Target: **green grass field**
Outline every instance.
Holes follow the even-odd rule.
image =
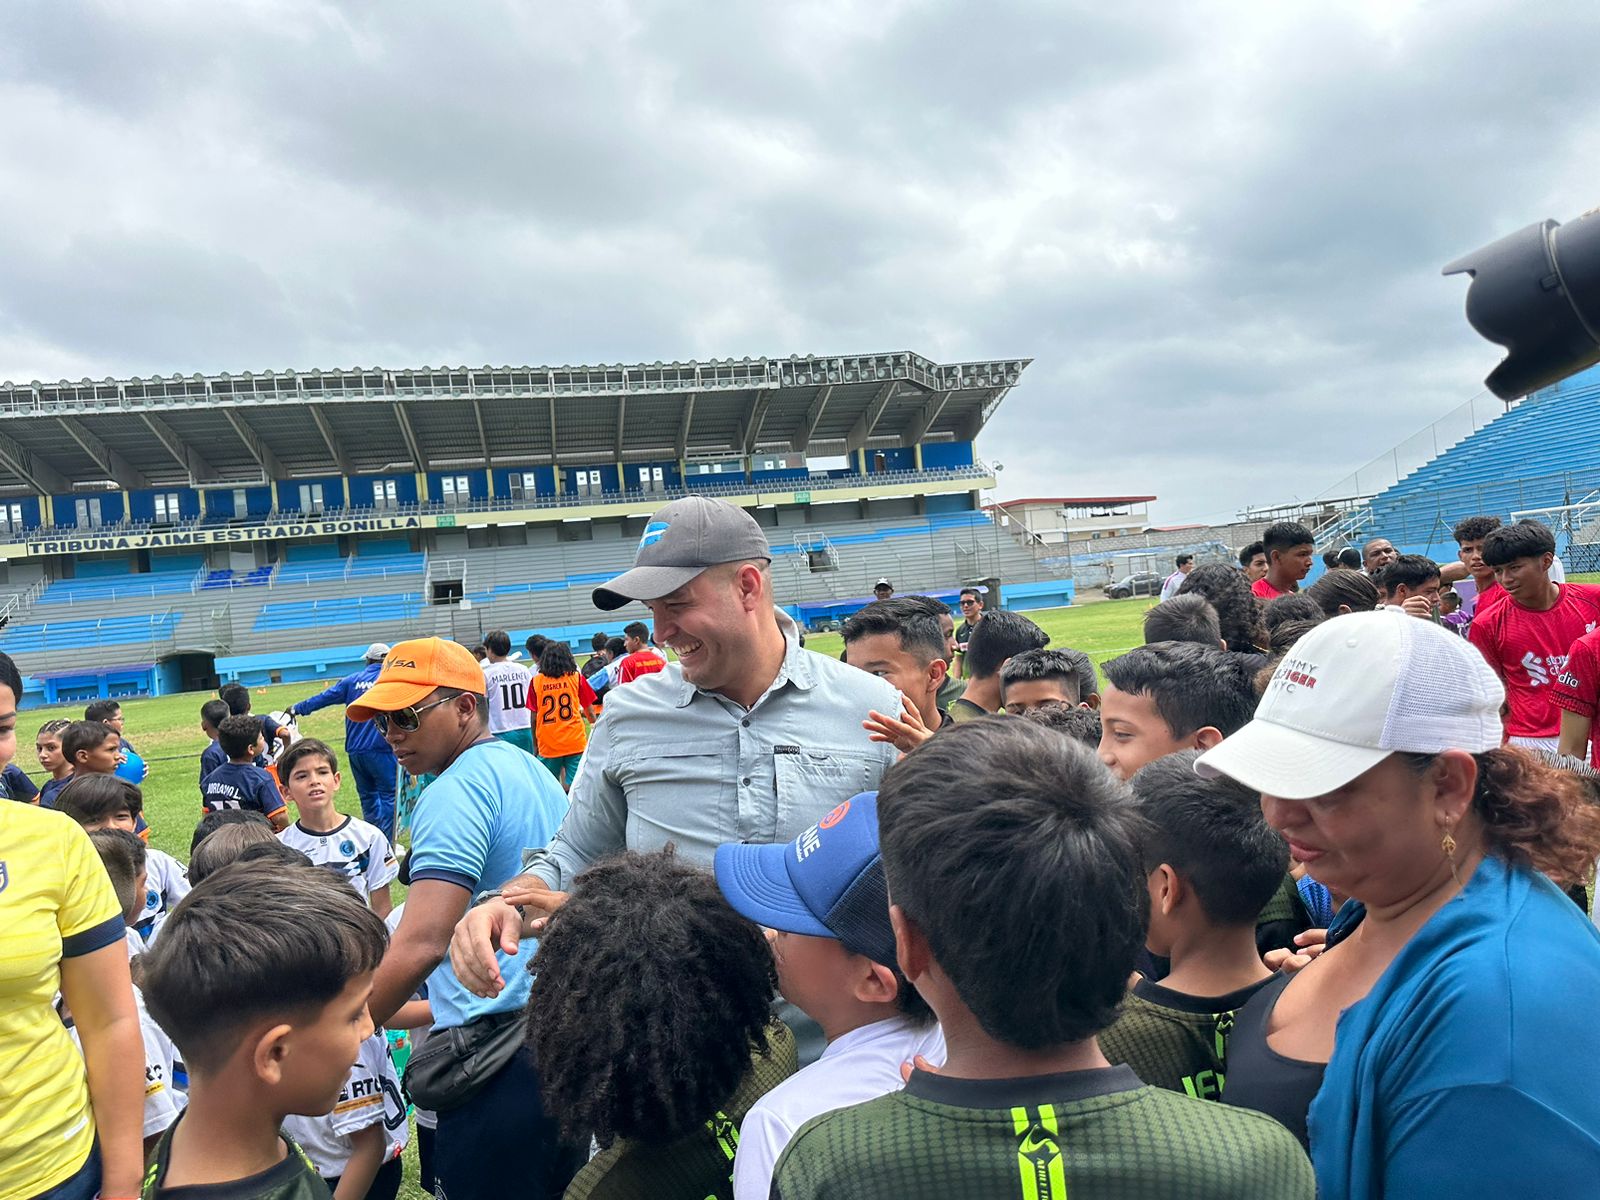
[[[200,815],[198,760],[208,741],[199,729],[199,709],[210,693],[185,693],[162,698],[124,700],[125,735],[149,764],[149,774],[143,787],[146,817],[151,826],[151,844],[187,862],[191,835]],[[1142,614],[1154,603],[1148,597],[1027,613],[1051,635],[1051,645],[1085,650],[1098,664],[1141,642]],[[54,718],[81,719],[84,710],[81,705],[26,710],[19,719],[17,763],[38,782],[42,777],[34,751],[34,736],[41,723]],[[252,707],[257,714],[280,710],[321,690],[326,684],[313,682],[256,689]],[[299,721],[302,733],[322,739],[342,753],[344,728],[342,710],[332,706]],[[401,1192],[402,1200],[420,1200],[424,1195],[416,1185],[415,1142],[407,1153],[406,1182]],[[807,637],[808,648],[837,658],[843,643],[837,634],[820,634]],[[346,777],[338,801],[339,810],[359,817],[360,809],[352,778]],[[396,903],[402,898],[396,886]]]
[[[152,844],[186,861],[190,836],[199,816],[198,759],[208,742],[199,729],[199,710],[209,693],[186,693],[153,699],[131,699],[124,702],[125,734],[151,767],[144,788],[146,816],[152,827]],[[1050,634],[1052,646],[1068,646],[1086,651],[1098,664],[1141,641],[1141,616],[1153,603],[1148,597],[1027,613]],[[33,749],[34,735],[41,723],[54,718],[81,719],[82,705],[29,709],[19,718],[17,762],[37,781],[42,778]],[[311,682],[258,689],[253,692],[253,711],[261,713],[282,709],[321,690],[325,683]],[[300,720],[301,733],[320,738],[342,752],[344,723],[341,710],[334,706]],[[838,634],[808,635],[807,647],[836,658],[843,646]],[[339,809],[359,816],[359,805],[352,781],[347,779],[339,800]]]

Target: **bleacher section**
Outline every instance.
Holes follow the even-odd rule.
[[[437,551],[428,568],[430,580],[460,579],[466,605],[430,605],[427,593],[410,588],[402,591],[378,574],[308,580],[290,591],[280,573],[269,596],[233,597],[231,650],[236,654],[262,654],[277,646],[315,646],[318,628],[339,628],[338,640],[397,640],[405,636],[438,635],[473,641],[489,629],[542,630],[618,627],[632,619],[649,619],[642,605],[604,617],[592,607],[592,589],[631,564],[636,541],[615,524],[595,526],[596,540]],[[919,586],[944,589],[989,576],[1043,586],[1040,603],[1067,603],[1071,586],[1043,567],[982,511],[916,517],[829,521],[767,529],[774,551],[774,588],[780,604],[808,606],[811,611],[851,610],[850,600],[869,596],[875,579],[887,574],[903,591]]]
[[[336,598],[264,604],[255,617],[252,633],[261,634],[295,630],[313,630],[332,625],[381,624],[387,627],[403,627],[415,620],[421,606],[421,593]]]
[[[1530,397],[1405,477],[1371,501],[1370,534],[1385,536],[1405,551],[1453,558],[1456,547],[1449,533],[1455,522],[1468,515],[1489,514],[1508,519],[1514,512],[1584,502],[1600,489],[1600,369],[1592,369]]]
[[[228,569],[209,571],[200,585],[202,590],[234,589],[243,587],[266,586],[271,579],[275,568],[271,566],[262,566],[247,572],[240,572]]]
[[[35,607],[55,605],[75,605],[97,603],[104,605],[115,603],[121,608],[129,602],[158,597],[175,597],[191,593],[195,580],[195,571],[184,571],[62,580],[52,583],[34,602]]]
[[[157,615],[145,614],[134,616],[123,615],[9,626],[0,645],[7,654],[57,654],[80,655],[84,652],[123,647],[162,647],[173,642],[183,613],[167,612]]]
[[[391,602],[403,579],[415,587],[425,566],[425,555],[408,551],[260,567],[247,571],[214,570],[134,574],[56,581],[46,587],[21,622],[0,630],[0,651],[25,656],[29,671],[59,671],[78,665],[89,655],[102,662],[122,662],[184,651],[225,654],[241,639],[262,650],[290,644],[298,647],[326,643],[317,628],[371,623],[376,628],[401,619],[402,606]],[[415,594],[403,611],[412,615],[421,606]]]
[[[376,579],[392,580],[421,574],[425,567],[425,556],[420,553],[390,553],[362,557],[338,558],[319,561],[286,562],[277,570],[276,583],[311,583],[353,579]]]

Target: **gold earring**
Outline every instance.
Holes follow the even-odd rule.
[[[1448,826],[1441,840],[1441,849],[1447,860],[1453,880],[1459,888],[1463,886],[1459,875],[1455,858],[1457,844]]]

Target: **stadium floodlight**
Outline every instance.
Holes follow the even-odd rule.
[[[1444,274],[1467,273],[1472,279],[1465,304],[1468,321],[1483,337],[1507,348],[1506,358],[1484,379],[1488,389],[1503,400],[1517,399],[1600,362],[1600,210],[1594,210],[1564,225],[1547,218],[1453,261],[1442,269]]]

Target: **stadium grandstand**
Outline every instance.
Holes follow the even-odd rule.
[[[30,705],[105,695],[164,694],[237,678],[252,685],[328,677],[355,667],[368,642],[434,634],[474,642],[488,629],[546,633],[585,646],[591,633],[646,615],[641,606],[602,618],[589,601],[593,585],[629,564],[648,515],[672,497],[692,492],[717,495],[752,510],[773,542],[775,591],[792,613],[815,629],[864,604],[881,575],[901,590],[948,595],[975,581],[1006,588],[1013,608],[1071,602],[1071,579],[985,511],[979,499],[996,477],[974,453],[974,440],[1028,365],[1028,359],[942,364],[904,353],[585,367],[362,369],[0,385],[0,646],[20,663]]]
[[[1550,525],[1569,570],[1600,571],[1600,391],[1600,368],[1593,368],[1507,405],[1502,413],[1434,453],[1377,494],[1299,506],[1294,510],[1252,510],[1248,515],[1259,519],[1290,515],[1315,529],[1320,550],[1383,535],[1403,552],[1422,554],[1440,560],[1454,558],[1457,549],[1451,530],[1464,517],[1479,514],[1496,515],[1504,520],[1533,519]]]

